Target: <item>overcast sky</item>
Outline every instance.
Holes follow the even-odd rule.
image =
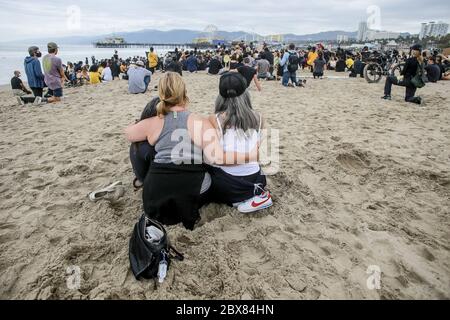
[[[314,1],[288,0],[242,0],[238,1],[222,0],[192,0],[188,1],[168,0],[128,0],[124,1],[106,0],[0,0],[0,42],[51,36],[94,35],[125,31],[133,31],[149,28],[164,30],[182,29],[204,30],[207,25],[216,25],[220,30],[231,31],[245,31],[258,33],[264,35],[284,33],[306,34],[334,30],[357,31],[358,21],[363,21],[370,17],[376,17],[375,10],[368,14],[366,9],[375,4],[380,10],[378,23],[382,30],[419,33],[420,23],[432,20],[450,22],[450,6],[448,0],[321,0]]]

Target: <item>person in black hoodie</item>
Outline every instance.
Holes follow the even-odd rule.
[[[411,57],[406,60],[403,70],[401,72],[402,77],[403,75],[403,80],[398,80],[396,76],[392,75],[388,76],[386,79],[384,90],[384,95],[381,99],[391,100],[391,93],[392,85],[402,86],[406,87],[405,100],[407,102],[415,103],[420,105],[423,100],[419,97],[414,97],[417,89],[410,80],[415,76],[416,76],[419,64],[423,64],[423,58],[421,53],[422,47],[417,44],[411,47]]]

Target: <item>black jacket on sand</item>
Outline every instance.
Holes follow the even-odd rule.
[[[153,162],[150,168],[144,183],[143,196],[144,211],[149,218],[154,219],[165,225],[173,225],[182,222],[185,228],[192,230],[200,216],[199,211],[201,199],[200,192],[206,171],[204,165],[187,165],[161,164]]]

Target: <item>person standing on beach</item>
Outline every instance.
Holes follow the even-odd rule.
[[[151,72],[154,74],[157,66],[158,66],[158,55],[154,52],[154,48],[152,46],[148,55],[148,64]]]
[[[292,84],[291,86],[298,86],[296,71],[298,70],[299,64],[299,58],[297,53],[295,50],[295,44],[291,43],[289,46],[288,51],[285,52],[280,62],[280,65],[283,69],[282,85],[286,87],[289,86],[289,80],[291,80]],[[300,86],[304,86],[301,83]]]
[[[318,53],[315,47],[312,47],[311,51],[308,53],[307,60],[307,64],[311,71],[312,73],[313,71],[314,63],[318,57]]]
[[[56,43],[52,42],[47,44],[48,50],[48,54],[43,58],[44,78],[45,82],[49,89],[49,93],[51,96],[48,100],[49,103],[57,102],[61,101],[61,97],[63,96],[63,88],[65,81],[68,81],[64,73],[64,70],[62,66],[62,60],[56,56],[58,53],[58,47]]]
[[[25,58],[24,63],[24,67],[28,81],[28,84],[33,93],[35,97],[43,97],[43,89],[45,85],[44,80],[44,75],[42,71],[41,66],[39,59],[42,55],[42,54],[37,46],[31,46],[28,50],[29,56]]]

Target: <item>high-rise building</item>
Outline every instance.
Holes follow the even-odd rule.
[[[386,39],[396,39],[400,37],[400,33],[398,32],[379,31],[377,30],[368,30],[366,33],[366,39],[364,40],[370,41]]]
[[[432,21],[428,23],[422,23],[421,26],[421,30],[419,34],[419,39],[422,39],[426,37],[438,37],[447,35],[449,27],[449,24],[443,22],[439,22],[437,23],[433,21]]]
[[[347,35],[337,35],[337,42],[341,43],[344,42],[348,42],[349,38]]]
[[[367,36],[368,27],[367,22],[360,22],[359,25],[357,36],[357,41],[365,41]]]

